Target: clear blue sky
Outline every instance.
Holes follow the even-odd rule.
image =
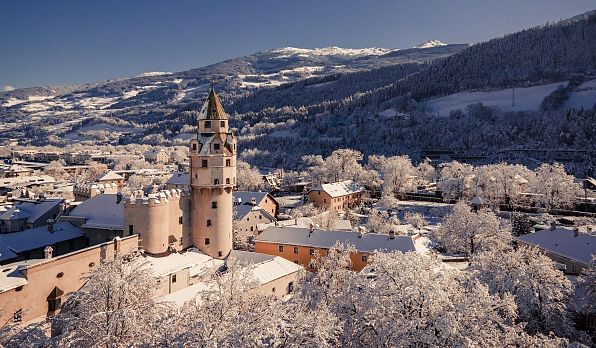
[[[0,91],[6,86],[21,87],[47,85],[65,85],[80,82],[88,82],[135,75],[146,71],[178,71],[210,64],[227,58],[246,55],[257,51],[286,46],[311,48],[315,47],[336,46],[353,48],[370,47],[406,48],[429,39],[436,39],[450,43],[474,43],[547,22],[569,17],[596,8],[596,0],[444,0],[392,1],[280,0],[212,1],[95,0],[65,1],[59,0],[0,0]]]

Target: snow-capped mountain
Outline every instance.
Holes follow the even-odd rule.
[[[375,48],[377,47],[369,48],[354,49],[348,48],[343,48],[332,46],[334,47],[329,47],[309,49],[291,47],[287,47],[271,50],[270,52],[274,54],[278,54],[280,58],[292,56],[301,56],[305,57],[312,56],[378,56],[386,54],[397,49]]]
[[[435,47],[446,46],[447,44],[442,42],[438,40],[436,40],[432,39],[434,40],[429,40],[419,44],[413,48],[430,48]]]

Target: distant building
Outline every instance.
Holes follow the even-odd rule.
[[[578,274],[584,269],[590,267],[592,255],[596,255],[596,235],[594,235],[590,228],[586,234],[578,231],[554,226],[554,224],[551,228],[532,233],[527,234],[516,237],[516,241],[520,244],[539,248],[546,255],[559,264],[564,265],[563,270],[568,274]]]
[[[177,172],[172,174],[172,176],[166,181],[165,185],[167,189],[188,189],[190,186],[190,178],[189,173],[181,172]]]
[[[327,210],[335,210],[340,211],[348,208],[352,208],[360,204],[364,197],[364,189],[359,185],[351,180],[341,182],[319,185],[311,189],[308,193],[308,200],[313,203],[316,207],[323,208]]]
[[[34,176],[18,176],[6,178],[0,178],[0,188],[10,188],[12,189],[20,187],[35,187],[49,185],[56,183],[53,177],[46,175],[36,175]]]
[[[158,163],[165,164],[169,163],[170,159],[170,156],[165,150],[161,149],[154,149],[147,151],[144,155],[145,161],[153,163]]]
[[[119,187],[123,185],[124,183],[124,177],[111,170],[107,172],[96,177],[96,182],[104,184],[115,184]]]
[[[124,206],[121,194],[100,194],[86,200],[77,206],[70,212],[68,216],[61,216],[60,221],[68,221],[82,229],[88,239],[89,245],[93,245],[102,243],[112,240],[116,237],[123,237],[124,227]]]
[[[237,191],[233,192],[234,205],[249,204],[258,206],[267,212],[274,217],[278,215],[279,209],[279,204],[275,198],[270,194],[266,192]]]
[[[33,173],[33,169],[23,166],[17,164],[13,164],[3,170],[2,172],[3,176],[7,178],[18,177],[22,177],[31,175]]]
[[[105,183],[88,183],[76,184],[73,188],[73,193],[75,201],[79,202],[87,200],[97,195],[104,194],[114,194],[118,192],[119,188],[118,184],[111,182],[107,182]]]
[[[245,232],[249,232],[255,236],[258,235],[258,224],[268,224],[276,221],[276,218],[270,214],[265,210],[258,206],[249,204],[243,204],[241,205],[234,205],[234,219],[236,222],[238,229]]]
[[[322,256],[326,255],[331,247],[339,242],[345,245],[349,244],[354,246],[356,251],[351,257],[353,270],[360,271],[366,266],[369,260],[369,256],[377,250],[391,252],[395,251],[406,252],[423,252],[427,250],[417,242],[418,236],[403,236],[331,230],[319,230],[306,228],[284,227],[269,227],[255,238],[255,252],[284,257],[293,262],[314,270],[310,267],[316,253]]]
[[[48,220],[56,218],[64,209],[64,200],[60,198],[49,198],[47,199],[42,198],[35,200],[27,200],[21,199],[15,200],[13,207],[9,209],[0,215],[0,233],[8,233],[20,231],[29,228],[33,228],[47,225]]]
[[[46,247],[51,246],[53,250],[53,255],[58,256],[83,248],[87,245],[84,233],[79,229],[67,222],[59,222],[40,227],[28,229],[22,231],[4,234],[0,235],[0,264],[6,264],[14,261],[44,258],[44,251]],[[8,250],[11,252],[5,254],[1,253],[1,249]]]

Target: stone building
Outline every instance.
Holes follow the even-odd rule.
[[[364,189],[359,185],[351,180],[341,182],[319,185],[311,189],[308,193],[308,199],[314,206],[328,210],[333,210],[340,211],[347,208],[351,208],[361,203],[364,197]]]

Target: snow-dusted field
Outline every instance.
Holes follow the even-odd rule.
[[[582,84],[575,89],[571,94],[568,101],[565,105],[566,108],[582,108],[580,107],[588,108],[592,107],[596,102],[596,80],[591,80]]]
[[[569,82],[560,82],[545,85],[522,88],[515,88],[515,106],[512,105],[512,89],[484,92],[466,92],[458,93],[443,97],[431,99],[423,103],[423,107],[430,112],[436,113],[438,108],[441,115],[447,115],[450,111],[459,109],[465,110],[466,106],[471,104],[480,103],[486,106],[490,106],[497,107],[505,111],[539,110],[542,100],[560,86],[566,86]]]

